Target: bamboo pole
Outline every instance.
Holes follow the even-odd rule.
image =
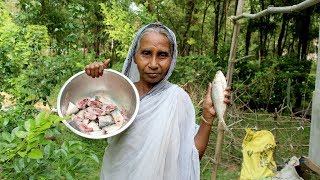
[[[320,166],[320,159],[319,155],[320,147],[319,141],[320,131],[320,85],[320,22],[319,25],[319,30],[318,49],[318,54],[317,65],[316,76],[315,89],[313,93],[312,104],[312,110],[311,123],[310,136],[309,145],[310,143],[309,151],[309,155],[310,159]]]
[[[231,86],[233,71],[234,71],[234,67],[236,60],[236,53],[238,40],[238,36],[240,32],[240,25],[237,21],[233,21],[234,25],[233,30],[233,34],[228,63],[227,82],[227,86]],[[223,143],[224,135],[224,130],[223,126],[221,122],[218,123],[218,128],[217,141],[214,159],[214,165],[211,179],[214,180],[217,178],[218,166],[221,160],[221,155]],[[242,14],[243,8],[244,0],[239,0],[238,2],[236,15],[238,15]]]

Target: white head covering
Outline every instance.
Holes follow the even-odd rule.
[[[147,93],[148,94],[152,93],[153,91],[158,89],[164,86],[171,75],[174,69],[176,64],[178,51],[177,50],[176,36],[175,35],[169,28],[159,23],[153,23],[143,27],[139,30],[138,30],[129,50],[128,55],[124,63],[124,65],[122,69],[122,73],[126,75],[130,80],[134,82],[138,82],[140,79],[140,75],[138,70],[137,65],[134,60],[137,46],[138,45],[138,41],[140,37],[144,31],[150,28],[155,28],[153,27],[165,29],[171,37],[170,37],[173,41],[171,45],[170,43],[171,57],[171,62],[170,67],[166,75],[163,80],[159,82],[156,86]],[[141,97],[142,99],[145,95]]]
[[[192,102],[188,94],[182,89],[176,85],[171,84],[167,81],[173,71],[176,62],[177,54],[177,47],[174,34],[170,29],[158,23],[145,26],[139,30],[133,42],[123,68],[123,73],[129,77],[134,82],[139,81],[139,73],[134,62],[134,54],[137,46],[137,42],[143,31],[152,26],[159,26],[167,30],[174,39],[171,65],[164,79],[140,99],[140,104],[139,111],[136,118],[129,128],[116,136],[108,139],[108,147],[106,148],[101,171],[101,180],[123,180],[127,179],[134,180],[200,180],[200,171],[199,156],[194,144],[194,135],[196,134],[195,113]]]

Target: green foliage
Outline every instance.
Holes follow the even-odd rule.
[[[26,156],[32,159],[39,159],[43,157],[43,155],[39,148],[43,145],[47,143],[47,141],[44,137],[46,130],[50,128],[55,124],[61,121],[62,118],[48,113],[42,112],[34,119],[30,119],[24,122],[24,124],[13,129],[11,132],[5,131],[2,132],[1,146],[0,150],[1,154],[0,162],[6,162],[10,161],[17,156],[24,157]]]
[[[33,58],[34,59],[38,57],[43,55],[43,51],[48,50],[49,46],[49,38],[48,34],[47,29],[45,26],[35,25],[28,25],[25,29],[25,37],[24,37],[32,54],[30,54],[29,59]],[[28,65],[32,65],[32,59],[31,62],[28,62]]]
[[[21,34],[21,28],[15,24],[14,24],[12,19],[9,15],[8,10],[3,7],[1,1],[0,6],[0,78],[0,85],[1,83],[0,91],[3,91],[8,85],[4,83],[6,79],[14,77],[18,75],[25,62],[27,61],[29,53],[26,49],[27,49],[27,44],[22,40],[23,36]]]
[[[73,75],[78,72],[84,70],[84,66],[90,62],[93,58],[91,55],[84,58],[80,52],[75,51],[68,54],[56,56],[46,57],[40,57],[34,60],[34,62],[25,68],[16,78],[12,78],[9,82],[13,88],[6,90],[14,95],[17,100],[22,103],[28,104],[32,104],[42,100],[49,103],[49,96],[57,96],[56,88],[60,89],[64,82]],[[56,94],[52,94],[54,91]]]
[[[278,108],[282,105],[288,105],[287,102],[288,92],[290,92],[290,102],[289,106],[294,107],[300,106],[297,101],[298,96],[303,97],[308,101],[311,97],[314,86],[314,77],[309,76],[312,62],[299,60],[298,58],[290,56],[284,56],[277,59],[273,58],[264,59],[260,64],[256,59],[239,62],[236,71],[237,80],[232,87],[237,90],[237,94],[243,102],[247,102],[252,109],[269,109],[274,112],[274,108]]]
[[[134,37],[136,31],[143,25],[154,21],[156,19],[152,15],[148,14],[144,6],[139,6],[139,10],[136,11],[128,7],[127,5],[115,1],[109,6],[106,4],[101,4],[102,13],[104,14],[104,23],[107,27],[106,31],[111,38],[117,42],[116,51],[117,55],[123,60],[127,55],[128,50]]]
[[[58,116],[45,112],[39,113],[34,119],[32,118],[25,121],[6,119],[4,115],[8,114],[8,112],[0,112],[1,122],[0,126],[2,130],[0,141],[0,168],[2,171],[0,177],[3,178],[16,178],[25,179],[44,178],[55,179],[57,178],[76,179],[78,173],[88,172],[93,169],[87,166],[88,162],[93,161],[99,164],[99,159],[89,148],[87,144],[77,141],[67,141],[62,143],[62,145],[59,144],[46,138],[48,136],[58,135],[59,133],[57,126],[60,121],[67,118],[61,118]],[[13,110],[10,114],[21,116],[21,111]],[[16,124],[16,126],[11,131],[8,129]]]
[[[179,57],[176,64],[176,67],[170,79],[173,83],[176,83],[181,85],[192,84],[202,85],[207,86],[207,84],[213,80],[216,71],[220,69],[221,70],[225,71],[221,67],[220,68],[218,62],[220,61],[215,57],[201,56],[188,56],[184,57]]]
[[[34,115],[38,112],[33,106],[27,105],[17,105],[13,106],[7,107],[5,111],[0,111],[0,132],[11,132],[14,128],[18,126],[22,126],[24,122],[23,120],[27,120],[33,118]]]
[[[65,2],[61,1],[44,1],[24,0],[20,0],[19,4],[21,11],[17,17],[17,22],[21,23],[21,26],[25,26],[27,24],[36,24],[45,26],[48,30],[49,33],[54,40],[52,40],[53,50],[54,48],[56,52],[61,53],[73,46],[70,46],[70,42],[76,45],[75,38],[76,33],[75,32],[79,25],[78,21],[74,21],[75,14],[72,8],[73,2],[67,6]]]

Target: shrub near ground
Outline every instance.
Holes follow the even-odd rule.
[[[59,124],[62,119],[56,115],[45,112],[39,112],[31,106],[20,106],[18,105],[7,111],[0,111],[0,127],[1,131],[0,146],[0,177],[3,179],[12,179],[10,178],[25,179],[77,179],[77,177],[84,177],[92,172],[95,172],[96,165],[101,162],[88,141],[83,143],[81,139],[71,138],[65,138],[61,134],[61,132],[66,130]]]

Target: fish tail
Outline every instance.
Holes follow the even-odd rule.
[[[224,120],[224,118],[219,118],[219,120],[222,124],[225,131],[226,131],[230,134],[232,139],[234,138],[234,135],[233,134],[226,124]]]
[[[219,122],[221,122],[223,126],[224,130],[229,131],[229,129],[224,120],[224,118],[219,118]]]

